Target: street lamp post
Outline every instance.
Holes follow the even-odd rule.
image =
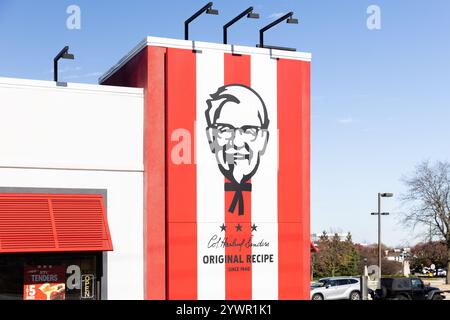
[[[381,246],[381,216],[384,215],[389,215],[389,213],[387,212],[381,212],[381,198],[384,197],[393,197],[393,193],[378,193],[378,212],[374,213],[370,213],[373,215],[377,215],[378,217],[378,289],[381,289],[381,275],[382,277],[381,268],[382,253]]]

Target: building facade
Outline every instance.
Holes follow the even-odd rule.
[[[0,141],[0,270],[0,298],[49,299],[249,299],[309,299],[310,216],[310,54],[277,50],[148,37],[123,58],[100,79],[100,85],[57,84],[48,82],[0,78],[0,95],[5,103],[0,104],[0,133],[7,138]]]
[[[54,283],[66,283],[66,271],[70,267],[68,278],[75,268],[78,273],[93,275],[95,299],[143,299],[143,167],[142,163],[143,89],[113,87],[93,85],[69,84],[65,87],[57,87],[54,82],[0,78],[0,123],[0,252],[0,299],[36,298],[23,292],[26,288],[37,289],[48,281],[26,282],[26,273],[33,270],[39,275],[38,266],[44,275],[53,275],[53,270],[64,268],[62,277]],[[67,292],[66,297],[81,298],[81,285],[77,281],[75,289]],[[60,201],[59,216],[56,207]]]

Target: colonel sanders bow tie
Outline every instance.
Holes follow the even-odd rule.
[[[252,191],[252,187],[251,183],[247,183],[245,182],[241,184],[240,184],[233,182],[229,182],[225,183],[225,191],[235,191],[234,196],[228,211],[232,213],[234,212],[237,204],[239,204],[239,216],[244,215],[244,200],[242,192],[246,191],[250,192]]]

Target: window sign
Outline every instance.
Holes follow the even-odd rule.
[[[24,271],[24,292],[23,290],[24,300],[65,300],[65,266],[41,265],[36,266],[25,266]]]
[[[95,275],[93,274],[83,274],[81,283],[82,281],[81,299],[84,300],[93,300],[95,297]]]

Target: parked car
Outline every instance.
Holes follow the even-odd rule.
[[[421,272],[424,276],[431,277],[436,277],[434,276],[440,277],[444,277],[447,275],[447,271],[446,268],[442,268],[434,269],[428,267],[424,267]]]
[[[434,276],[433,271],[432,269],[428,267],[424,267],[422,270],[422,274],[425,276],[429,277],[433,277]]]
[[[435,276],[442,277],[446,277],[447,275],[447,270],[445,269],[438,268],[440,269],[435,270]]]
[[[421,279],[416,277],[409,278],[405,277],[399,278],[381,278],[381,289],[373,290],[369,291],[373,300],[441,300],[445,299],[443,293],[448,291],[443,291],[437,288],[429,286],[425,286]]]
[[[421,266],[417,266],[415,267],[414,267],[410,269],[412,275],[413,274],[421,274],[423,269],[423,267]]]
[[[335,300],[344,299],[357,300],[361,300],[361,296],[360,279],[352,277],[331,277],[329,278],[324,278],[320,279],[317,283],[311,285],[311,295],[310,293],[311,300]]]

